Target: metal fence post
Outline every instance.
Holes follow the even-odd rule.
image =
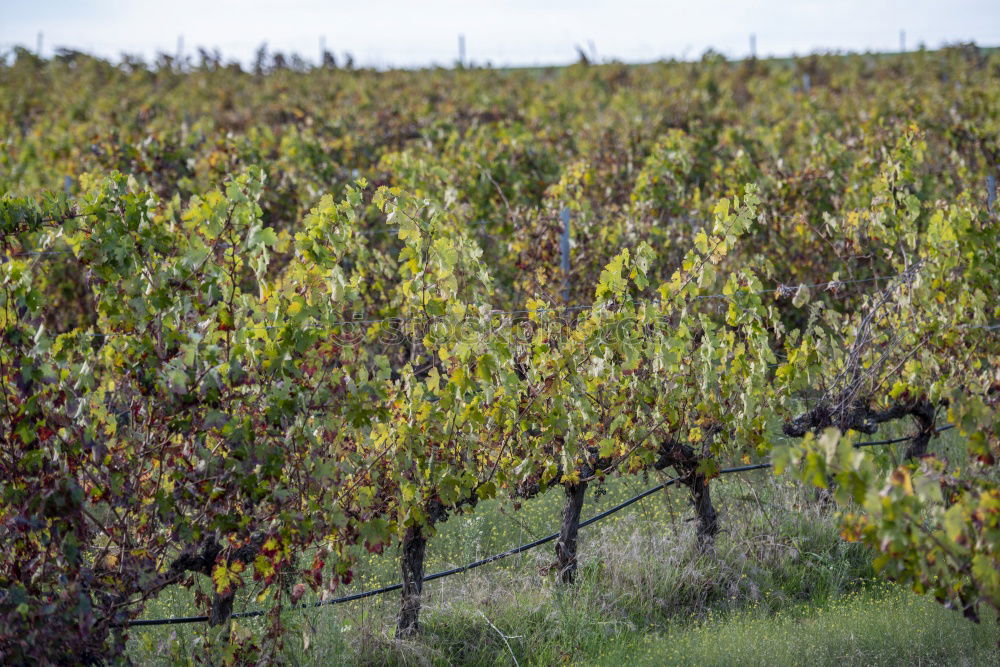
[[[561,250],[561,267],[563,275],[563,300],[566,305],[569,301],[570,279],[570,211],[568,207],[564,207],[561,212],[561,218],[563,226],[560,246]]]
[[[988,201],[987,200],[988,210],[991,214],[994,213],[993,208],[997,198],[997,178],[995,170],[988,173],[987,179]]]

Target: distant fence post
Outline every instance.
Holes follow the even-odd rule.
[[[997,199],[997,180],[996,171],[989,171],[987,178],[987,183],[988,199],[987,204],[989,213],[994,214],[994,205]]]
[[[64,178],[64,192],[67,197],[69,197],[71,193],[73,183],[73,179],[67,174]]]
[[[563,298],[564,304],[568,304],[569,300],[570,278],[570,211],[568,207],[563,207],[561,214],[561,219],[563,227],[560,246],[561,252],[561,267],[563,275]]]

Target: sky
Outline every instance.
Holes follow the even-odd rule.
[[[870,0],[772,0],[768,2],[705,0],[573,0],[438,0],[384,1],[286,0],[280,2],[253,0],[0,0],[0,52],[19,45],[35,50],[41,33],[42,54],[49,55],[58,47],[69,47],[117,60],[123,51],[150,59],[158,51],[196,56],[198,46],[221,50],[225,59],[250,62],[257,47],[266,42],[270,51],[294,52],[313,62],[319,58],[321,42],[339,58],[349,51],[358,65],[380,67],[413,67],[455,64],[459,54],[459,35],[465,35],[466,62],[501,65],[563,64],[575,60],[578,45],[601,61],[644,62],[671,58],[696,59],[710,47],[733,59],[750,54],[751,35],[755,35],[757,56],[782,56],[830,51],[899,51],[903,30],[906,49],[972,40],[983,46],[1000,46],[1000,0],[900,1]]]

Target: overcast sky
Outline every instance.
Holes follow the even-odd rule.
[[[45,55],[62,45],[117,59],[122,51],[152,57],[158,50],[175,54],[182,34],[185,54],[192,55],[198,46],[220,49],[226,58],[248,62],[259,45],[266,41],[271,51],[296,52],[312,61],[318,57],[321,38],[338,57],[350,51],[358,64],[382,67],[395,66],[451,65],[458,56],[458,34],[465,34],[467,59],[497,65],[558,64],[575,60],[575,45],[596,49],[598,58],[638,62],[669,58],[696,58],[710,47],[733,58],[749,54],[751,33],[756,35],[757,55],[789,55],[831,50],[897,50],[904,30],[907,49],[969,40],[985,46],[1000,46],[1000,0],[902,1],[868,0],[774,0],[770,1],[670,0],[498,0],[491,2],[468,0],[354,1],[288,0],[277,2],[253,0],[0,0],[0,51],[16,44],[35,49],[40,31]]]

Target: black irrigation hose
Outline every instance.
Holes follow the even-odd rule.
[[[466,572],[516,554],[522,553],[557,539],[560,533],[556,532],[536,540],[468,564],[428,575],[422,580],[426,582]],[[345,603],[396,591],[402,588],[401,582],[391,585],[337,598],[291,606],[290,610],[308,609]],[[680,481],[681,477],[674,477],[586,520],[579,523],[580,528],[591,525],[643,499]],[[141,627],[208,622],[209,616],[203,615],[157,619],[135,620],[124,623],[118,627]],[[731,474],[763,469],[772,467],[772,463],[761,463],[723,469],[718,474]],[[854,447],[861,447],[894,444],[912,439],[911,436],[886,440],[856,443]],[[257,617],[267,614],[270,610],[254,610],[230,614],[232,619]],[[939,433],[955,427],[950,424],[936,430]]]
[[[465,572],[519,553],[527,551],[557,539],[560,533],[556,532],[547,536],[457,568],[442,571],[425,576],[423,580],[425,582]],[[338,598],[296,605],[291,609],[305,609],[344,603],[395,591],[402,588],[401,582],[383,587]],[[580,523],[580,527],[588,526],[629,506],[648,496],[677,482],[680,478],[673,478],[595,516]],[[208,615],[159,619],[137,620],[122,624],[127,627],[193,623],[208,621]],[[268,612],[262,609],[231,614],[231,618],[244,618],[260,616]]]
[[[907,436],[898,438],[878,441],[864,442],[854,444],[855,448],[882,445],[895,444],[907,441],[913,439],[913,436]],[[935,429],[936,433],[940,433],[955,428],[955,425],[951,424]]]

